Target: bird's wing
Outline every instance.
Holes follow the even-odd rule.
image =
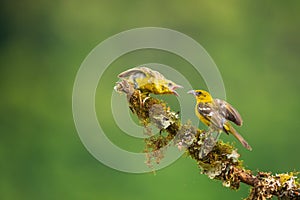
[[[149,84],[149,77],[150,79],[153,75],[151,74],[153,74],[149,68],[143,67],[138,67],[130,69],[126,71],[125,71],[118,75],[118,77],[126,80],[134,84],[134,88],[136,89],[141,87],[142,86],[147,84],[148,82]]]
[[[134,78],[132,79],[139,78],[143,78],[147,76],[146,72],[141,68],[134,68],[127,70],[123,72],[118,75],[119,78],[128,78],[132,76]]]
[[[219,129],[223,129],[224,119],[225,118],[221,116],[218,111],[216,111],[211,103],[199,103],[197,107],[199,114],[213,126]]]
[[[215,104],[220,108],[218,109],[221,115],[225,117],[226,119],[235,123],[236,125],[241,126],[243,122],[243,121],[240,115],[237,110],[233,108],[230,104],[223,100],[218,99],[214,99]]]

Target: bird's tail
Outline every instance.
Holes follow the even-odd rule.
[[[230,125],[228,126],[228,130],[225,130],[235,136],[241,143],[244,147],[251,151],[252,149],[252,148],[242,136]]]

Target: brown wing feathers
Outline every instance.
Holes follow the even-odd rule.
[[[243,121],[240,115],[230,104],[223,100],[218,99],[214,99],[216,105],[219,106],[223,116],[228,120],[231,121],[237,125],[240,126],[242,125]]]

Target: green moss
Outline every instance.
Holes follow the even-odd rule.
[[[190,121],[184,124],[181,123],[177,113],[171,111],[165,102],[152,97],[147,93],[142,93],[137,90],[133,90],[131,85],[123,81],[116,86],[118,90],[126,93],[130,108],[133,113],[137,115],[142,124],[145,126],[147,134],[154,136],[145,139],[145,151],[147,154],[146,163],[149,167],[153,167],[152,162],[159,163],[164,156],[165,147],[172,141],[180,150],[185,148],[188,155],[197,162],[202,174],[206,174],[209,178],[223,181],[223,186],[236,190],[239,188],[241,180],[241,173],[246,177],[243,181],[252,186],[250,194],[247,199],[266,199],[270,198],[274,195],[278,196],[282,199],[299,199],[300,193],[299,189],[300,185],[296,177],[297,173],[280,174],[273,176],[269,173],[259,172],[257,176],[253,176],[251,171],[244,168],[243,161],[239,159],[240,156],[233,145],[216,139],[217,137],[213,136],[215,132],[201,130],[192,125]],[[155,125],[161,132],[157,135],[153,135],[152,130],[147,126],[150,124]],[[256,180],[250,183],[245,180],[248,177],[251,181]]]

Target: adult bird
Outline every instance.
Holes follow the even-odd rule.
[[[218,99],[214,99],[207,91],[201,90],[192,90],[187,93],[194,95],[196,99],[196,103],[195,110],[196,115],[200,120],[202,122],[206,125],[210,127],[214,131],[218,131],[218,133],[223,131],[228,134],[230,133],[236,137],[240,141],[243,146],[249,150],[252,150],[251,146],[247,142],[233,127],[230,123],[230,121],[234,123],[239,126],[241,126],[243,121],[240,115],[237,110],[233,108],[230,104],[223,100]]]

